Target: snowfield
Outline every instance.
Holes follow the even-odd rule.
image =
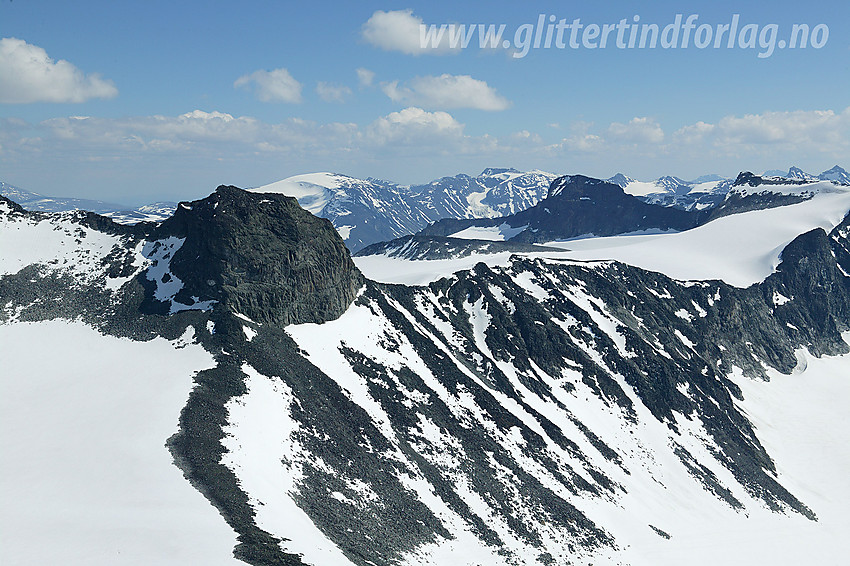
[[[571,250],[567,257],[583,260],[614,259],[635,266],[663,273],[678,280],[697,280],[718,279],[739,287],[745,287],[762,280],[772,273],[779,263],[781,250],[797,236],[816,228],[821,228],[828,232],[840,223],[850,208],[850,191],[840,189],[830,184],[831,192],[822,191],[810,200],[794,205],[747,212],[722,217],[699,227],[684,232],[649,236],[619,236],[546,244]]]
[[[772,273],[778,264],[781,251],[797,236],[816,228],[822,228],[828,232],[840,223],[850,208],[850,190],[827,183],[829,190],[821,190],[811,199],[798,204],[725,216],[688,231],[645,235],[626,235],[607,237],[591,237],[560,242],[548,242],[546,246],[564,248],[564,253],[555,252],[526,254],[533,257],[566,258],[585,261],[614,260],[664,274],[679,280],[699,280],[718,279],[739,287],[745,287],[762,280]],[[377,255],[353,258],[358,267],[369,278],[386,283],[426,284],[470,267],[481,260],[491,266],[506,265],[512,253],[475,255],[455,260],[406,260]]]
[[[250,190],[251,192],[264,193],[277,193],[296,198],[301,206],[315,215],[320,215],[333,197],[337,189],[341,187],[342,176],[324,172],[295,176]]]
[[[464,239],[473,239],[493,241],[504,241],[509,239],[524,231],[528,225],[514,228],[505,223],[500,224],[502,225],[490,227],[470,227],[456,233],[450,235],[450,237]]]
[[[781,515],[762,507],[739,514],[730,508],[711,504],[703,498],[705,492],[683,490],[681,484],[665,493],[648,483],[656,493],[624,497],[622,513],[609,515],[607,524],[618,540],[627,545],[625,563],[634,566],[698,566],[771,564],[782,566],[805,564],[841,564],[850,553],[850,540],[846,535],[850,522],[850,488],[845,473],[850,469],[850,415],[846,409],[850,400],[850,356],[814,358],[801,349],[799,366],[791,376],[770,371],[770,381],[757,381],[735,374],[734,380],[743,390],[745,400],[741,405],[756,427],[758,437],[776,463],[779,480],[811,507],[819,519],[815,523],[795,514]],[[647,531],[639,518],[646,517],[648,509],[652,516],[650,521],[673,537],[667,540]],[[844,334],[845,341],[850,341],[850,334]]]
[[[98,266],[116,246],[123,246],[120,237],[108,235],[73,222],[74,213],[66,213],[54,215],[47,220],[37,221],[21,216],[3,214],[4,209],[0,209],[0,276],[17,273],[24,267],[34,264],[39,264],[72,276],[81,281],[88,282],[94,275],[99,274]],[[110,281],[110,287],[116,288],[126,280]],[[139,266],[143,258],[139,257]]]
[[[3,378],[0,382],[0,491],[5,511],[0,516],[0,546],[3,565],[60,564],[64,566],[161,565],[183,566],[190,564],[217,566],[244,564],[230,557],[237,538],[211,504],[183,478],[164,443],[177,429],[179,415],[193,386],[192,375],[215,364],[211,356],[187,336],[173,343],[160,338],[145,343],[106,336],[81,323],[57,320],[48,322],[0,324],[0,348]]]
[[[778,514],[746,491],[726,468],[711,456],[714,445],[699,422],[677,415],[678,434],[653,417],[627,382],[618,381],[637,407],[637,422],[627,425],[621,415],[578,380],[572,393],[558,387],[559,381],[538,369],[536,373],[551,384],[555,399],[541,398],[524,386],[511,362],[496,362],[520,393],[524,402],[557,424],[592,457],[595,448],[581,443],[582,436],[566,416],[571,413],[621,455],[628,472],[596,455],[591,462],[624,489],[613,498],[570,495],[529,458],[523,458],[523,436],[505,436],[501,441],[526,470],[534,470],[543,483],[613,535],[617,548],[568,556],[573,564],[617,564],[635,566],[698,566],[770,564],[837,564],[836,557],[848,556],[850,544],[844,533],[850,524],[850,488],[843,473],[850,468],[850,417],[845,408],[850,401],[849,356],[814,358],[800,350],[800,364],[791,376],[772,371],[770,381],[754,381],[735,373],[732,378],[745,392],[741,407],[757,427],[758,436],[776,462],[779,481],[810,506],[820,519],[815,523],[796,513]],[[470,424],[493,432],[499,428],[485,417],[472,397],[454,396],[433,377],[402,334],[369,307],[353,305],[338,321],[290,326],[287,331],[310,358],[377,422],[390,442],[397,439],[380,402],[370,395],[366,379],[354,373],[339,351],[341,345],[352,348],[393,369],[408,366],[424,377],[434,392],[456,412],[467,415]],[[440,517],[456,538],[423,546],[401,563],[412,565],[534,564],[541,550],[515,538],[473,491],[466,491],[465,499],[475,513],[504,536],[517,562],[493,555],[490,548],[470,532],[465,521],[443,505],[425,478],[418,475],[409,480],[422,501],[440,510]],[[420,424],[424,442],[417,449],[423,458],[444,471],[462,494],[466,480],[457,465],[464,457],[457,444],[425,421]],[[737,510],[707,491],[682,464],[672,450],[675,443],[684,447],[719,479],[745,507]],[[491,318],[480,302],[468,305],[467,314],[476,334],[476,343],[485,356],[497,360],[486,344],[485,333]],[[280,477],[280,459],[242,458],[245,473],[251,476]],[[275,534],[294,538],[302,533],[297,511],[278,518]],[[434,316],[432,323],[446,332],[433,337],[446,354],[453,339],[452,330]],[[499,403],[535,429],[534,419],[510,399],[499,397]],[[287,426],[275,426],[284,436],[263,441],[281,447],[291,444]],[[249,404],[263,404],[256,399],[240,401],[236,421],[246,418]],[[618,333],[602,311],[594,315],[613,337]],[[592,302],[579,288],[565,290],[575,301]],[[413,411],[424,400],[401,387]],[[527,293],[545,301],[545,291],[529,282]],[[291,450],[282,457],[287,468],[299,459]],[[533,512],[518,501],[515,511],[518,517]],[[553,529],[547,543],[557,548],[558,532]],[[434,296],[422,309],[423,313],[438,307]],[[317,549],[331,544],[320,539],[309,545]],[[418,468],[399,452],[394,453],[414,470]],[[272,510],[256,507],[260,516],[271,516]],[[394,352],[381,346],[387,342],[399,344]],[[286,396],[276,385],[270,397]],[[252,383],[261,377],[250,371]],[[662,537],[653,526],[671,537]],[[250,396],[260,395],[252,386]],[[244,425],[233,423],[234,432]],[[569,462],[568,453],[558,455]]]

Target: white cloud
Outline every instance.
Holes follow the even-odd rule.
[[[448,113],[439,111],[435,112],[429,112],[417,107],[409,107],[397,112],[393,112],[374,121],[369,128],[373,138],[384,142],[424,134],[432,135],[437,134],[441,135],[448,134],[454,135],[461,134],[464,127]]]
[[[344,102],[347,96],[351,95],[352,91],[349,87],[342,85],[335,85],[324,82],[317,82],[316,92],[324,102]]]
[[[357,68],[356,71],[358,82],[361,87],[367,87],[372,86],[374,80],[375,74],[374,72],[368,69],[364,68]]]
[[[430,112],[418,107],[409,107],[379,118],[363,129],[363,149],[370,155],[382,155],[384,159],[397,158],[407,158],[412,160],[411,165],[420,166],[424,163],[431,163],[433,159],[455,159],[461,156],[488,156],[487,161],[494,159],[493,155],[507,153],[497,138],[488,135],[478,136],[469,136],[464,133],[465,126],[448,113],[441,111]]]
[[[499,111],[508,108],[512,103],[500,95],[484,81],[475,79],[468,75],[456,75],[444,74],[439,76],[431,76],[417,77],[402,85],[397,81],[382,84],[382,90],[392,101],[432,108],[450,109],[457,108],[471,108],[490,111]]]
[[[634,117],[626,124],[615,122],[611,123],[607,132],[610,138],[615,141],[638,144],[656,144],[661,143],[664,139],[665,134],[659,124],[650,118],[644,117]]]
[[[65,60],[53,61],[44,49],[15,38],[1,38],[0,43],[0,103],[26,103],[43,102],[66,103],[80,103],[93,98],[111,98],[117,95],[118,91],[112,81],[103,79],[97,74],[86,75],[71,63]]]
[[[573,151],[584,152],[593,152],[598,151],[604,147],[604,141],[601,136],[593,134],[577,134],[563,140],[563,143],[566,148]]]
[[[302,86],[297,80],[293,78],[287,69],[281,68],[270,71],[260,70],[240,77],[233,83],[236,88],[253,86],[258,99],[265,102],[279,102],[300,103]]]
[[[204,191],[224,182],[243,186],[318,169],[365,176],[371,175],[404,182],[418,181],[495,164],[515,164],[519,168],[607,177],[619,170],[635,178],[648,179],[671,173],[687,178],[713,172],[732,176],[742,169],[761,170],[795,164],[816,173],[837,163],[846,167],[850,148],[850,108],[842,111],[774,112],[748,116],[728,116],[713,123],[697,122],[683,126],[671,136],[663,136],[657,123],[644,117],[613,124],[582,122],[561,125],[568,137],[555,141],[546,137],[558,134],[541,124],[543,131],[523,130],[499,136],[467,134],[465,125],[448,112],[411,106],[360,124],[335,122],[325,124],[293,117],[274,123],[212,110],[196,110],[175,116],[145,116],[124,118],[64,117],[31,124],[19,119],[0,118],[0,166],[7,178],[26,188],[49,194],[55,189],[77,196],[92,196],[95,189],[102,191],[96,198],[108,198],[116,185],[141,195],[153,192],[185,191],[190,185]],[[174,199],[176,195],[160,194],[154,198]],[[42,167],[48,157],[52,167]],[[30,180],[41,177],[41,185]]]
[[[696,123],[682,127],[673,134],[674,139],[679,143],[697,143],[703,140],[715,130],[715,125],[707,123],[703,121],[698,121]]]
[[[840,156],[850,152],[850,106],[841,113],[830,110],[768,112],[738,116],[729,115],[722,118],[715,124],[700,122],[682,127],[673,134],[677,142],[693,147],[711,149],[718,152],[731,153],[755,152],[765,154],[778,151],[822,152]]]
[[[378,10],[361,26],[361,35],[365,41],[387,51],[397,51],[411,55],[432,54],[436,55],[456,52],[459,50],[449,48],[449,34],[445,34],[436,46],[423,46],[420,29],[424,22],[420,17],[413,15],[413,10],[384,11]]]
[[[831,110],[819,111],[769,112],[758,115],[746,115],[742,117],[728,116],[721,119],[716,126],[717,134],[722,142],[733,142],[763,144],[789,143],[796,144],[815,144],[819,145],[836,143],[846,139],[847,134],[850,133],[850,107],[840,114]]]

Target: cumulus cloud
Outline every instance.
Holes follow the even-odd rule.
[[[150,175],[158,175],[160,187],[201,186],[204,190],[226,181],[239,185],[272,181],[284,166],[288,175],[318,169],[399,179],[414,176],[424,179],[479,167],[483,163],[524,163],[520,167],[607,177],[619,170],[633,177],[647,179],[670,173],[695,176],[712,172],[733,175],[742,169],[761,170],[794,163],[816,172],[845,161],[850,152],[850,110],[779,112],[721,118],[714,123],[694,122],[667,136],[653,120],[640,117],[622,122],[595,124],[584,121],[562,126],[570,135],[560,140],[546,139],[553,131],[522,130],[501,136],[468,134],[463,123],[446,111],[410,106],[360,124],[336,122],[323,123],[292,117],[275,123],[210,109],[190,111],[176,116],[144,116],[121,118],[73,117],[55,118],[32,124],[16,118],[0,118],[0,166],[9,178],[31,179],[34,174],[49,177],[52,184],[88,191],[92,179],[99,179],[104,193],[96,198],[105,198],[116,184],[138,191],[151,191]],[[101,165],[108,160],[121,165],[106,169]],[[52,167],[42,167],[48,155]]]
[[[176,116],[156,115],[124,118],[66,117],[49,119],[33,125],[16,119],[3,119],[0,131],[6,134],[0,158],[6,150],[25,151],[36,139],[40,148],[56,155],[109,154],[131,158],[144,153],[166,153],[178,155],[185,151],[195,155],[234,157],[262,152],[278,152],[291,154],[383,151],[392,152],[399,144],[415,147],[423,156],[436,147],[443,148],[449,141],[456,147],[474,139],[464,135],[464,125],[446,112],[430,112],[414,106],[379,117],[364,126],[348,123],[318,123],[293,117],[278,123],[268,123],[249,116],[234,116],[225,112],[196,110]]]
[[[649,144],[656,144],[661,143],[664,139],[664,133],[660,125],[651,118],[643,117],[635,117],[626,123],[612,122],[608,128],[608,134],[611,139],[615,141],[638,144],[648,143]]]
[[[420,17],[414,15],[412,10],[384,11],[378,10],[361,26],[361,36],[367,42],[386,51],[397,51],[411,55],[433,54],[438,55],[450,53],[459,51],[449,47],[449,35],[445,34],[436,45],[431,44],[425,47],[419,32],[424,23]]]
[[[715,124],[700,122],[682,127],[673,134],[677,142],[691,146],[704,147],[731,152],[754,151],[769,152],[784,148],[801,150],[830,152],[839,155],[850,150],[850,107],[841,112],[830,110],[768,112],[738,116],[729,115],[722,118]]]
[[[819,144],[840,142],[850,131],[850,107],[840,114],[831,110],[819,111],[769,112],[758,115],[746,115],[742,117],[728,116],[721,119],[717,125],[717,134],[726,141],[735,142],[763,144],[788,143],[803,144]]]
[[[317,93],[322,100],[326,102],[344,102],[346,97],[353,93],[349,87],[342,85],[335,85],[324,82],[318,82],[316,89]]]
[[[512,103],[500,95],[484,81],[475,79],[468,75],[457,75],[443,74],[439,76],[416,77],[403,85],[396,81],[382,84],[382,91],[393,101],[430,108],[452,109],[457,108],[470,108],[491,111],[498,111],[507,109]]]
[[[374,80],[375,74],[374,72],[368,69],[362,67],[355,70],[358,78],[358,82],[361,87],[367,87],[372,86]]]
[[[679,143],[696,143],[701,141],[711,134],[715,130],[716,126],[712,124],[701,121],[696,122],[696,123],[682,127],[673,134],[674,139]]]
[[[564,139],[563,142],[564,147],[570,150],[580,152],[593,152],[598,151],[603,148],[605,142],[601,136],[594,134],[577,134]]]
[[[1,38],[0,43],[0,103],[19,104],[41,102],[68,103],[79,103],[95,98],[111,98],[117,95],[118,91],[112,81],[103,79],[97,74],[85,74],[72,64],[64,60],[54,61],[43,48],[15,38]]]
[[[384,142],[393,141],[403,138],[408,139],[414,138],[424,134],[430,136],[435,134],[440,135],[448,134],[453,135],[461,134],[464,127],[448,113],[439,111],[435,112],[429,112],[417,107],[409,107],[397,112],[393,112],[378,119],[370,125],[369,130],[373,138]]]
[[[287,69],[281,68],[270,71],[259,70],[238,78],[234,83],[234,87],[238,88],[249,87],[253,88],[258,99],[265,102],[277,102],[300,103],[302,87],[301,83],[294,79]]]

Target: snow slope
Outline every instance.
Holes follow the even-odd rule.
[[[611,375],[633,403],[635,415],[627,420],[618,408],[599,396],[580,377],[580,367],[550,373],[532,363],[530,369],[491,346],[497,331],[493,298],[470,299],[455,311],[438,288],[424,288],[409,307],[390,301],[391,308],[428,337],[443,357],[472,379],[477,379],[464,363],[482,367],[493,364],[506,376],[521,405],[488,382],[478,382],[500,406],[545,440],[549,436],[532,415],[542,415],[576,443],[587,459],[583,463],[551,442],[546,450],[584,476],[587,469],[602,472],[620,486],[610,494],[571,494],[541,467],[528,449],[524,434],[503,432],[483,408],[483,400],[463,388],[453,391],[428,369],[410,334],[403,334],[375,303],[355,304],[336,321],[286,327],[300,349],[370,416],[394,447],[402,445],[388,404],[372,381],[379,374],[359,375],[342,351],[350,348],[394,376],[409,367],[428,387],[413,386],[409,378],[390,387],[419,421],[412,429],[421,440],[412,446],[423,461],[438,468],[475,514],[503,538],[506,558],[491,555],[491,549],[467,529],[469,522],[443,505],[406,451],[394,448],[389,454],[403,464],[419,498],[437,512],[454,539],[443,538],[418,548],[400,563],[414,565],[533,564],[548,550],[560,564],[566,537],[554,526],[540,529],[540,547],[514,537],[486,494],[476,492],[464,462],[469,455],[457,438],[424,417],[434,396],[463,421],[463,430],[486,430],[516,461],[520,469],[533,473],[547,489],[570,503],[613,536],[617,547],[570,554],[571,564],[617,564],[635,566],[793,564],[839,564],[850,548],[843,532],[850,523],[849,492],[843,473],[850,464],[850,419],[844,410],[850,399],[850,380],[846,379],[850,356],[811,358],[801,351],[797,370],[790,377],[771,371],[771,382],[755,381],[734,372],[733,379],[744,391],[744,401],[733,401],[757,427],[756,433],[776,462],[778,480],[813,509],[820,519],[814,522],[796,513],[776,513],[740,485],[729,469],[715,458],[718,449],[697,413],[675,415],[676,432],[654,416],[631,384],[615,371]],[[508,280],[490,279],[490,293],[509,311],[528,301],[550,306],[566,298],[590,315],[596,327],[591,335],[606,334],[624,355],[628,355],[621,323],[589,289],[560,278],[557,262],[543,262],[541,277],[515,262],[496,271],[511,274]],[[743,505],[737,509],[709,492],[677,457],[675,446],[682,447]],[[624,459],[621,464],[604,459],[575,426],[579,421]],[[540,520],[529,500],[508,501],[514,517],[531,522]],[[455,312],[474,332],[474,343],[470,345],[445,316]],[[588,341],[576,342],[603,369],[608,363]],[[576,336],[583,323],[569,317],[552,321]],[[516,477],[493,461],[505,486],[515,485]],[[510,296],[511,281],[523,289],[525,296]],[[689,398],[699,394],[685,385],[679,391]],[[695,345],[677,332],[686,351]],[[275,463],[265,473],[274,476]],[[529,388],[538,379],[542,385]]]
[[[0,491],[6,512],[0,514],[0,551],[3,565],[60,564],[64,566],[171,565],[201,564],[216,566],[243,564],[230,557],[236,536],[209,502],[184,479],[164,443],[177,429],[177,420],[193,386],[193,373],[215,365],[211,355],[193,343],[191,335],[172,343],[160,338],[145,343],[106,336],[81,323],[58,320],[38,323],[16,323],[0,325],[3,378],[0,382]]]
[[[762,280],[778,266],[781,250],[798,235],[816,228],[822,228],[828,232],[840,223],[850,208],[850,191],[837,191],[834,186],[830,192],[820,192],[815,198],[798,204],[725,216],[686,232],[645,236],[618,236],[546,244],[571,250],[568,257],[585,260],[614,259],[632,265],[659,272],[680,280],[720,279],[736,286],[745,287]]]
[[[649,533],[637,522],[631,525],[625,516],[611,517],[608,525],[619,539],[629,542],[628,563],[632,566],[677,566],[684,564],[695,566],[771,564],[785,566],[804,564],[840,564],[850,553],[850,540],[845,536],[850,522],[850,487],[843,472],[850,469],[850,418],[846,410],[850,397],[850,382],[847,378],[850,356],[814,358],[802,349],[798,354],[801,363],[791,376],[770,371],[770,381],[748,379],[736,372],[732,377],[743,390],[744,400],[740,405],[755,425],[758,437],[776,463],[779,480],[811,507],[818,517],[817,523],[798,516],[787,516],[757,508],[746,515],[700,505],[698,493],[672,499],[659,493],[656,502],[624,499],[624,510],[643,515],[651,507],[659,526],[668,524],[669,541]]]
[[[314,173],[294,176],[273,183],[252,189],[251,192],[282,194],[296,198],[301,206],[315,215],[321,215],[324,209],[335,195],[337,189],[341,187],[344,177],[326,172]]]
[[[308,563],[347,566],[353,565],[332,542],[327,539],[291,497],[301,476],[295,458],[301,448],[294,437],[299,425],[291,417],[291,406],[294,398],[290,389],[280,378],[264,376],[247,364],[242,367],[247,376],[247,393],[228,402],[228,425],[225,429],[226,436],[222,443],[227,452],[221,461],[240,478],[240,486],[248,495],[255,510],[257,526],[285,540],[284,547],[287,552],[301,554]],[[282,462],[288,467],[287,473],[280,473],[279,467]],[[277,435],[267,433],[276,430]]]
[[[120,237],[106,234],[81,225],[75,222],[76,213],[55,214],[41,220],[15,214],[4,214],[5,209],[0,207],[0,276],[16,273],[26,266],[39,264],[61,273],[70,275],[82,282],[90,282],[97,277],[104,277],[106,285],[113,290],[128,280],[128,277],[108,277],[103,274],[102,265],[113,249],[122,247],[123,243]],[[135,266],[140,268],[144,258],[139,254]]]
[[[505,223],[500,224],[502,225],[489,227],[481,227],[473,226],[450,235],[451,238],[472,239],[492,241],[505,241],[525,230],[528,225],[514,228]]]
[[[797,204],[725,216],[686,232],[577,239],[561,242],[549,242],[546,246],[564,248],[564,253],[549,252],[533,253],[533,257],[569,258],[579,260],[616,260],[683,280],[719,279],[736,286],[745,287],[764,279],[776,268],[782,249],[798,235],[817,228],[829,231],[841,221],[850,208],[850,191],[830,185],[829,191],[818,192],[814,198]],[[354,261],[367,277],[387,283],[425,284],[483,261],[489,265],[505,265],[511,254],[504,253],[488,256],[478,255],[455,260],[415,261],[377,256],[355,257]]]
[[[626,193],[638,197],[643,197],[661,192],[664,192],[662,188],[658,186],[655,182],[645,182],[633,180],[623,188]]]

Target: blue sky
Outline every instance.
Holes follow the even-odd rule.
[[[528,3],[506,2],[67,2],[0,0],[0,180],[40,193],[105,199],[130,204],[201,197],[222,183],[253,187],[295,174],[321,170],[413,183],[462,172],[473,174],[490,165],[607,177],[619,171],[646,180],[670,173],[687,179],[710,172],[732,176],[742,169],[762,170],[797,165],[816,173],[837,163],[850,167],[850,7],[844,2],[666,2]],[[640,17],[640,24],[671,25],[677,16],[699,15],[693,25],[707,24],[712,33],[738,13],[740,26],[777,24],[773,54],[764,58],[765,47],[696,47],[619,49],[612,38],[605,48],[532,49],[522,58],[516,49],[478,49],[476,37],[467,49],[418,50],[418,39],[406,32],[423,24],[505,24],[505,38],[512,39],[522,24],[536,24],[539,15],[600,26]],[[789,37],[794,23],[827,26],[829,35],[821,48],[779,49],[776,43]]]

